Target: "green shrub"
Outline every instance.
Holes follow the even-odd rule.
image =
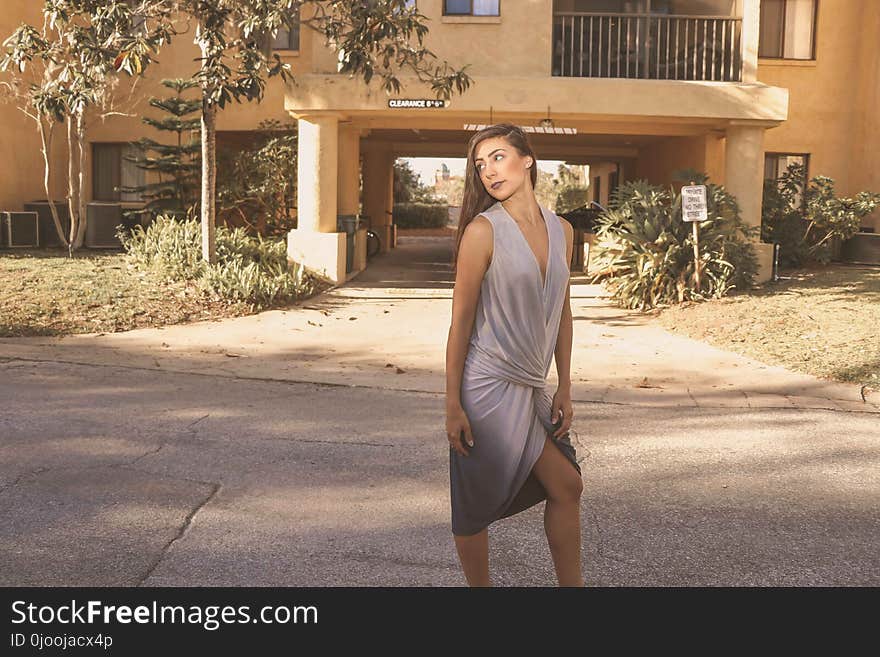
[[[597,239],[591,259],[598,270],[592,281],[604,280],[616,301],[624,307],[645,310],[659,305],[724,296],[732,288],[743,290],[752,286],[757,269],[757,261],[753,249],[747,240],[756,238],[759,229],[743,223],[736,199],[720,186],[708,183],[707,175],[688,171],[685,179],[707,186],[708,219],[699,225],[701,284],[697,290],[691,223],[682,220],[680,191],[653,186],[643,180],[625,182],[617,187],[611,197],[608,210],[597,218]]]
[[[762,241],[779,244],[779,266],[783,268],[798,267],[809,259],[809,248],[803,237],[806,224],[797,197],[803,186],[796,181],[797,167],[804,168],[793,163],[779,179],[764,179],[762,207]]]
[[[168,280],[174,281],[199,279],[204,270],[205,264],[201,256],[201,230],[200,223],[192,219],[180,221],[169,215],[159,215],[145,228],[137,223],[129,234],[121,231],[116,232],[131,262],[141,268],[151,270]]]
[[[394,223],[400,228],[434,228],[447,226],[448,220],[448,204],[441,204],[412,202],[413,203],[394,203],[393,212]]]
[[[576,185],[570,185],[564,187],[556,194],[555,209],[556,214],[567,212],[587,206],[590,202],[590,192],[589,187],[580,187]]]
[[[179,220],[160,214],[146,229],[138,224],[130,234],[121,231],[117,233],[131,262],[142,269],[151,271],[168,281],[192,281],[205,294],[222,300],[248,302],[255,308],[264,308],[280,303],[293,301],[314,294],[318,280],[307,273],[302,265],[288,262],[285,242],[281,240],[265,240],[261,237],[251,238],[241,226],[231,230],[223,225],[216,228],[216,245],[217,263],[211,264],[204,261],[201,254],[201,225],[194,219]]]
[[[294,205],[296,184],[298,133],[294,124],[284,124],[274,119],[268,119],[260,122],[254,134],[254,142],[234,153],[223,152],[218,156],[217,179],[217,197],[218,211],[223,214],[232,213],[250,223],[251,218],[256,221],[250,227],[269,237],[281,237],[296,225],[289,215],[289,207]]]
[[[762,208],[763,240],[780,243],[780,263],[789,267],[800,266],[809,260],[825,263],[830,262],[835,245],[851,238],[859,231],[861,219],[880,207],[880,194],[866,191],[860,192],[853,197],[839,197],[835,195],[833,179],[825,176],[815,176],[807,182],[804,164],[794,162],[788,166],[785,172],[778,178],[765,181]]]

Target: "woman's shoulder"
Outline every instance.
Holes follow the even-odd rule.
[[[494,224],[491,220],[486,211],[482,211],[474,216],[463,229],[462,239],[474,239],[483,240],[491,242],[494,234]]]
[[[554,212],[555,211],[550,210],[551,217],[555,217],[561,227],[565,230],[570,230],[573,228],[571,224],[568,220]]]
[[[499,211],[497,202],[493,204],[477,213],[476,217],[482,215],[489,219],[493,218]]]
[[[486,230],[495,226],[496,207],[491,206],[490,207],[480,211],[474,215],[472,219],[468,223],[467,228],[475,224],[481,224],[484,226],[483,230]]]

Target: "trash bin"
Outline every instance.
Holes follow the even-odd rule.
[[[358,224],[358,216],[353,214],[337,215],[337,230],[346,233],[346,273],[350,273],[353,269],[353,265],[355,242],[355,236]]]

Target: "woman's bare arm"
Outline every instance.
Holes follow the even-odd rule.
[[[448,335],[446,355],[446,390],[447,410],[461,408],[460,390],[463,368],[473,327],[482,281],[493,254],[493,229],[489,220],[481,215],[477,215],[467,226],[462,234],[454,284],[451,323]]]
[[[573,322],[570,301],[570,281],[566,286],[566,292],[560,320],[560,325],[555,350],[555,357],[559,383],[557,387],[571,389],[570,369],[573,337]],[[566,241],[566,266],[570,269],[573,246],[573,228],[567,220],[560,218],[564,229]]]

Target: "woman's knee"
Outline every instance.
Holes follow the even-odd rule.
[[[580,476],[576,471],[572,472],[566,471],[574,469],[569,465],[564,474],[560,472],[558,477],[553,477],[549,486],[545,485],[548,498],[552,501],[560,503],[572,503],[580,501],[583,491],[583,482]]]
[[[576,502],[580,500],[583,490],[583,481],[577,474],[573,473],[566,477],[563,482],[559,482],[555,489],[554,494],[548,494],[554,501],[561,502]]]
[[[558,447],[551,445],[552,439],[548,434],[545,440],[544,450],[535,465],[534,472],[546,490],[548,499],[559,502],[575,502],[579,500],[583,491],[583,482],[580,474]]]

